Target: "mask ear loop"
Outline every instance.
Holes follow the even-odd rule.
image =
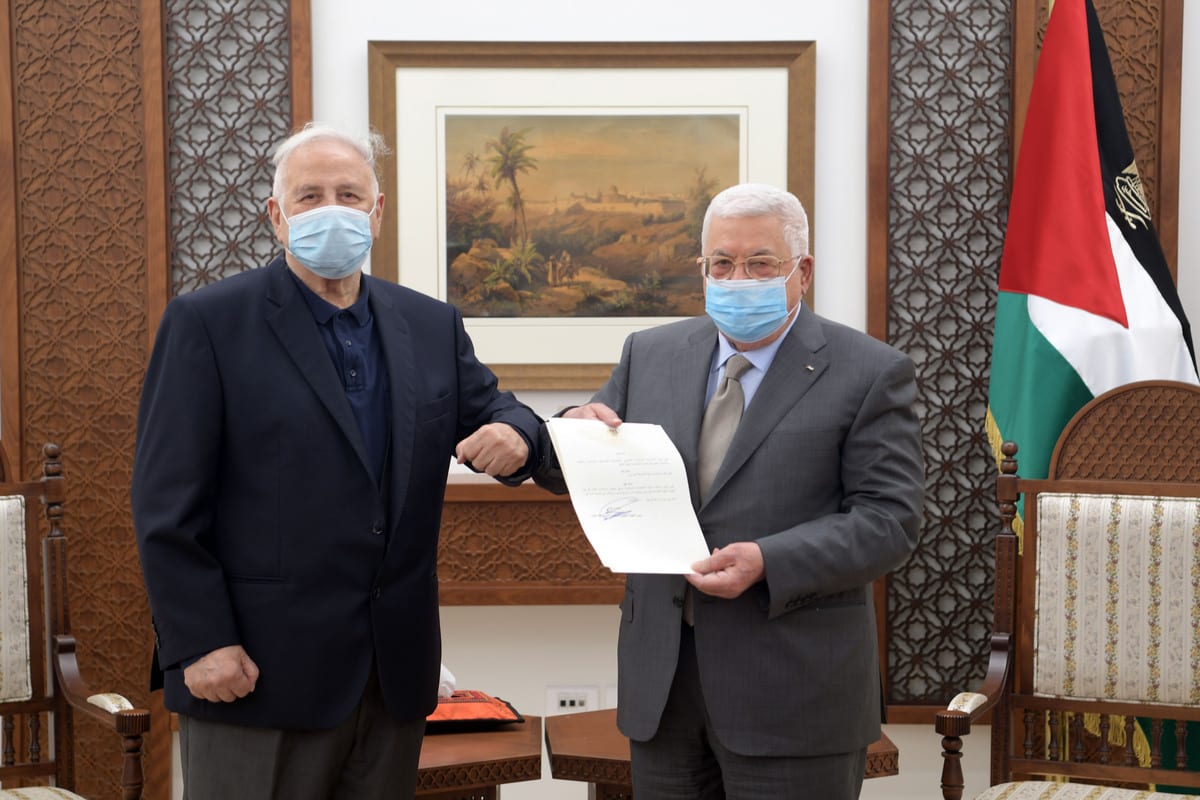
[[[284,210],[282,201],[278,198],[276,198],[276,203],[284,222],[289,224],[290,228],[290,220]],[[368,219],[377,210],[379,195],[377,191],[371,209],[365,212]]]
[[[788,310],[787,315],[789,319],[803,304],[803,293],[798,300],[797,304]],[[797,259],[792,271],[788,275],[785,279],[785,287],[787,282],[792,277],[799,268],[799,264],[806,256],[802,256]]]
[[[283,207],[282,199],[275,197],[276,205],[283,220],[288,227],[287,241],[283,243],[284,251],[295,258],[295,256],[290,247],[291,227],[290,221]]]

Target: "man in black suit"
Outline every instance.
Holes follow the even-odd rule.
[[[436,545],[450,456],[509,484],[521,483],[536,462],[537,416],[498,387],[492,373],[477,360],[457,309],[360,271],[379,230],[384,201],[375,170],[377,140],[359,141],[331,128],[310,125],[278,146],[268,213],[284,253],[269,264],[172,300],[162,318],[141,399],[131,501],[169,709],[178,712],[186,797],[190,800],[412,797],[425,718],[435,706],[440,662]]]

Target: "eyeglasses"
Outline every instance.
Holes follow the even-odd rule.
[[[778,278],[782,275],[783,266],[803,257],[804,256],[791,256],[785,259],[769,255],[758,255],[739,261],[726,256],[699,257],[697,261],[705,276],[717,280],[727,280],[733,276],[739,263],[743,265],[746,275],[752,279],[762,281]]]

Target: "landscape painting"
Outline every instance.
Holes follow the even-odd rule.
[[[448,114],[443,117],[446,298],[468,317],[670,317],[703,314],[702,278],[696,263],[703,214],[711,197],[722,187],[739,181],[740,117],[732,113],[600,113],[525,114]]]

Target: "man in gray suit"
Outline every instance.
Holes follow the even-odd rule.
[[[637,574],[628,576],[619,633],[619,728],[631,741],[634,792],[638,800],[802,798],[841,800],[859,797],[867,746],[880,736],[879,664],[871,582],[899,566],[917,545],[923,495],[923,468],[913,363],[908,357],[867,335],[817,316],[800,301],[813,278],[806,213],[794,195],[765,185],[742,184],[719,193],[708,207],[701,236],[707,315],[633,334],[625,342],[620,362],[591,403],[565,411],[562,416],[661,424],[682,455],[701,527],[712,552],[687,576]],[[706,406],[723,383],[731,356],[740,380],[742,416],[722,456],[708,456]],[[548,443],[535,480],[554,491],[566,490]]]

